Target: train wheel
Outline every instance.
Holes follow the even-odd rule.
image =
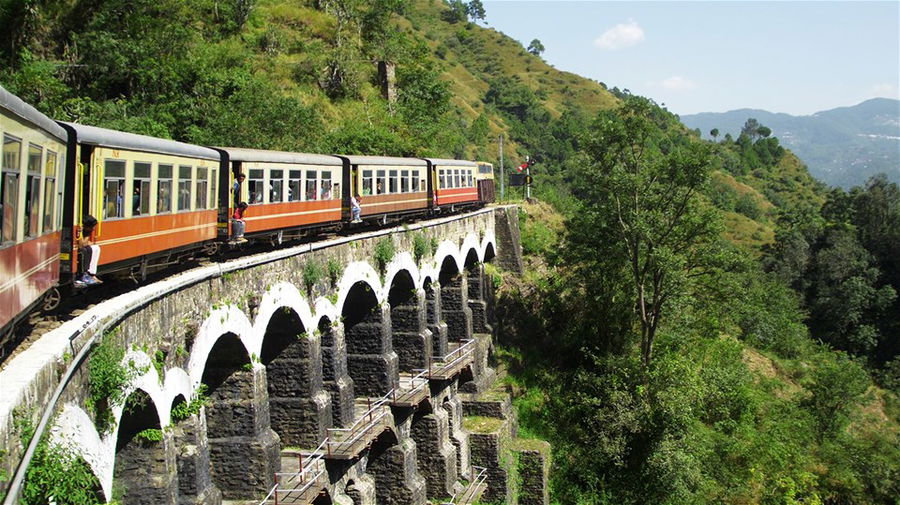
[[[280,231],[279,231],[275,234],[271,236],[270,237],[270,243],[272,247],[275,247],[282,244],[283,242],[283,230]]]
[[[211,256],[218,254],[220,247],[220,242],[208,242],[203,245],[203,250],[206,255]]]
[[[42,307],[44,311],[52,311],[59,307],[61,300],[61,293],[57,287],[53,287],[44,295]]]

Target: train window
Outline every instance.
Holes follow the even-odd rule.
[[[388,183],[389,192],[393,194],[398,192],[398,186],[397,182],[398,170],[390,170],[389,173],[389,185]]]
[[[269,202],[272,203],[283,202],[284,182],[284,170],[270,170],[270,180],[269,191],[270,195]]]
[[[145,162],[134,162],[134,174],[132,204],[132,216],[137,216],[150,213],[151,176],[152,164]]]
[[[306,171],[306,182],[305,201],[315,201],[317,196],[317,172],[313,171]]]
[[[373,172],[370,170],[364,170],[362,180],[362,195],[366,196],[372,194],[373,184]]]
[[[418,192],[420,191],[419,187],[419,171],[414,171],[412,172],[411,185],[411,191],[414,192]]]
[[[264,187],[264,171],[260,169],[249,170],[248,180],[249,180],[248,184],[250,199],[249,203],[252,204],[264,203],[265,188]]]
[[[382,194],[386,193],[386,179],[385,181],[386,174],[386,170],[378,170],[376,180],[376,194]]]
[[[400,172],[400,189],[401,193],[409,193],[409,172],[406,170]]]
[[[193,167],[182,165],[179,168],[178,193],[178,211],[190,210],[191,200],[191,192]]]
[[[302,183],[301,185],[302,174],[302,170],[289,170],[288,193],[288,197],[289,201],[302,201]]]
[[[15,241],[17,237],[17,212],[19,185],[19,174],[21,150],[21,141],[5,134],[3,138],[2,181],[0,185],[0,201],[2,201],[2,224],[0,224],[0,234],[3,242]]]
[[[56,222],[54,218],[54,204],[56,189],[57,165],[57,153],[50,151],[47,152],[44,173],[45,177],[44,190],[44,199],[43,230],[45,233],[54,229]]]
[[[213,209],[217,208],[218,194],[217,192],[218,188],[218,178],[217,171],[214,167],[211,172],[211,198],[209,199],[209,203],[208,208]]]
[[[41,163],[43,155],[43,148],[33,144],[29,144],[27,164],[26,189],[25,200],[25,221],[24,226],[27,236],[32,237],[37,237],[40,233],[40,210]]]
[[[206,209],[208,206],[207,202],[208,198],[208,189],[209,185],[208,178],[208,173],[209,169],[205,167],[197,167],[197,178],[194,209],[199,210]]]
[[[173,166],[159,164],[158,169],[157,196],[157,214],[171,212],[172,208],[172,184]]]
[[[332,199],[332,190],[331,171],[323,171],[321,175],[321,179],[320,200],[328,200]]]
[[[106,160],[104,171],[103,200],[103,215],[104,219],[124,218],[125,167],[125,161],[119,160]]]
[[[444,189],[445,187],[445,171],[443,170],[439,170],[439,189]]]
[[[470,170],[466,172],[467,178],[467,185],[468,187],[472,187],[473,185],[473,174],[471,170]]]

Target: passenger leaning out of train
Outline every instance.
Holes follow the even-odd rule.
[[[236,206],[240,200],[240,188],[246,177],[244,173],[239,173],[234,183],[233,188],[233,200]]]
[[[358,223],[362,222],[360,217],[361,213],[361,198],[358,193],[353,197],[351,199],[351,211],[352,223]]]
[[[235,209],[232,218],[232,228],[233,236],[232,240],[237,243],[243,243],[248,241],[243,237],[245,228],[244,213],[248,207],[247,202],[240,202]]]
[[[76,285],[88,286],[103,283],[96,276],[100,253],[100,246],[96,244],[93,235],[97,222],[93,216],[88,215],[83,218],[82,223],[81,233],[78,239],[78,247],[82,255],[83,273],[76,281]]]

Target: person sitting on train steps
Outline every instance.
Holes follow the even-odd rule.
[[[96,276],[100,253],[100,248],[94,241],[93,234],[98,221],[92,216],[88,215],[83,218],[82,223],[81,234],[78,238],[78,248],[82,255],[83,263],[87,267],[83,269],[82,275],[76,281],[76,286],[80,285],[85,286],[99,284],[103,282]]]
[[[237,243],[247,242],[247,239],[243,238],[245,227],[245,222],[243,218],[245,210],[249,207],[246,202],[240,202],[237,207],[236,207],[232,216],[232,228],[233,236],[232,240]]]
[[[361,198],[358,193],[353,197],[351,199],[351,214],[352,218],[351,223],[359,223],[363,221],[360,219],[361,211]]]
[[[233,188],[233,200],[236,206],[240,201],[240,188],[242,184],[246,177],[244,173],[239,173],[234,183]]]

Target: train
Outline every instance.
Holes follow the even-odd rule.
[[[0,183],[0,358],[4,354],[18,321],[37,309],[54,310],[66,295],[87,287],[78,278],[85,272],[79,242],[86,219],[93,224],[92,242],[100,247],[97,275],[143,280],[149,272],[202,255],[210,256],[242,248],[245,241],[275,245],[320,233],[387,224],[480,207],[495,200],[493,166],[485,162],[450,159],[301,153],[230,147],[202,146],[52,119],[0,86],[0,134],[4,138]],[[233,219],[235,208],[245,202],[243,238],[238,242]],[[360,218],[353,221],[351,199],[359,195]]]

